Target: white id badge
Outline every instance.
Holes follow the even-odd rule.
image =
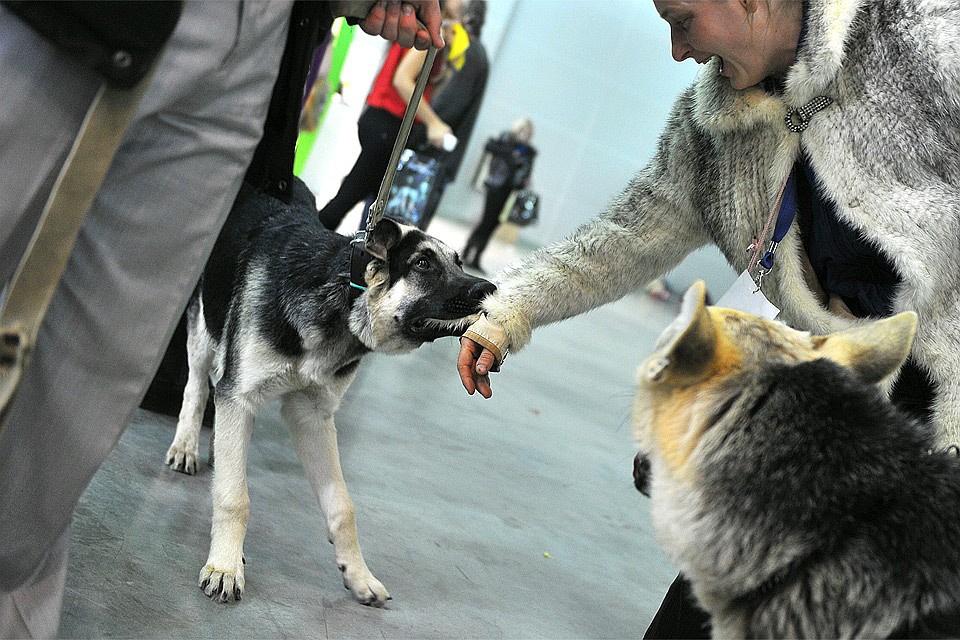
[[[762,292],[758,288],[754,280],[748,272],[744,271],[726,293],[716,302],[715,306],[735,309],[754,314],[769,320],[775,320],[780,311],[777,307],[770,303]]]

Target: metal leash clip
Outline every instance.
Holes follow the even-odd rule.
[[[757,287],[754,293],[758,293],[761,289],[763,277],[769,273],[772,269],[774,256],[779,245],[778,241],[771,240],[769,248],[762,258],[756,262],[757,271],[754,279]]]

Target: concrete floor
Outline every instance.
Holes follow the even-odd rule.
[[[394,597],[385,609],[364,608],[342,587],[321,514],[273,404],[257,418],[249,463],[251,518],[246,543],[246,591],[241,602],[224,606],[207,599],[196,585],[209,543],[211,470],[205,466],[195,478],[170,471],[162,462],[175,428],[175,419],[141,410],[84,495],[73,523],[70,567],[61,628],[63,638],[208,638],[640,638],[675,573],[653,539],[646,500],[632,488],[630,410],[635,369],[676,310],[640,292],[612,305],[536,332],[533,343],[494,376],[494,398],[467,397],[455,375],[456,341],[450,338],[398,357],[371,355],[365,361],[337,416],[342,465],[357,512],[360,538],[368,565]],[[438,218],[430,230],[458,248],[466,231]],[[516,258],[515,248],[495,242],[484,259],[489,269]]]

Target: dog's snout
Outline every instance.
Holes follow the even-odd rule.
[[[476,301],[480,301],[496,291],[497,287],[491,282],[480,279],[470,287],[467,294],[469,299]]]
[[[649,458],[639,453],[634,457],[633,470],[633,474],[634,484],[637,490],[645,496],[650,497],[650,481],[651,467]]]

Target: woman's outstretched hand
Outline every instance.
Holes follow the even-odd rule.
[[[461,346],[457,364],[457,369],[462,383],[468,394],[472,395],[477,391],[485,398],[490,398],[492,394],[492,389],[490,384],[489,373],[494,369],[495,357],[493,352],[467,337],[461,337],[460,342]]]

